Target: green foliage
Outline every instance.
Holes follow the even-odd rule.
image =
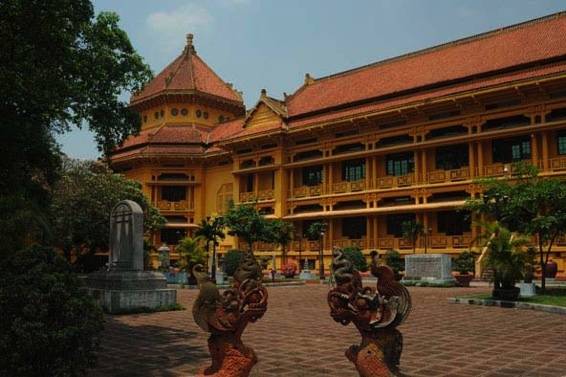
[[[260,241],[271,242],[272,233],[268,231],[268,222],[257,209],[254,205],[244,204],[235,205],[233,201],[229,201],[228,206],[228,210],[224,217],[224,223],[229,229],[228,234],[242,239],[247,245],[249,251],[252,251],[253,245],[255,242]]]
[[[413,250],[413,253],[415,253],[416,247],[416,243],[419,237],[420,236],[425,234],[424,228],[423,224],[414,220],[410,220],[402,223],[402,235],[404,239],[411,242]]]
[[[360,248],[356,246],[344,246],[343,251],[344,257],[349,260],[358,271],[364,272],[368,270],[368,264],[366,259]]]
[[[110,228],[109,217],[113,208],[119,201],[128,199],[137,202],[144,212],[144,231],[151,234],[164,225],[166,221],[152,205],[142,191],[141,185],[135,181],[126,179],[122,175],[114,174],[103,164],[98,162],[68,159],[64,159],[61,178],[55,185],[52,192],[52,202],[50,210],[50,217],[53,235],[52,244],[64,250],[68,259],[73,251],[79,256],[78,263],[80,269],[84,256],[108,249],[108,245]]]
[[[35,245],[16,253],[0,268],[0,311],[3,317],[0,326],[0,375],[25,376],[57,376],[78,375],[94,365],[104,322],[102,311],[81,287],[81,282],[72,272],[69,264],[52,249]]]
[[[464,251],[457,256],[453,261],[453,269],[461,274],[467,274],[475,270],[475,253],[471,251]]]
[[[180,254],[181,260],[181,270],[185,271],[190,273],[189,284],[196,286],[197,282],[194,276],[192,276],[192,268],[198,264],[204,265],[206,262],[206,253],[201,244],[206,240],[201,236],[193,238],[188,237],[181,240],[175,250]]]
[[[559,238],[566,235],[566,183],[552,178],[538,176],[538,168],[524,163],[513,164],[513,176],[506,179],[485,179],[477,181],[484,189],[484,197],[471,198],[466,203],[464,207],[477,215],[483,214],[501,222],[512,231],[531,236],[535,236],[538,241],[538,262],[543,272],[542,287],[545,288],[545,267],[548,260],[553,246]]]
[[[531,242],[528,238],[512,233],[497,222],[484,224],[484,234],[478,238],[483,241],[479,245],[487,248],[487,252],[482,262],[484,268],[489,267],[493,269],[493,273],[494,287],[505,289],[513,288],[518,281],[522,278],[525,266],[527,254],[523,249],[527,247]]]
[[[107,153],[129,135],[139,131],[141,122],[138,114],[129,108],[126,96],[122,96],[122,92],[135,91],[151,78],[151,71],[134,49],[124,31],[119,28],[117,14],[102,13],[96,17],[90,0],[2,0],[0,6],[0,113],[2,114],[0,148],[2,155],[0,162],[0,197],[8,199],[0,203],[0,214],[10,213],[10,217],[0,215],[0,237],[3,241],[0,247],[0,258],[4,258],[18,248],[24,238],[39,239],[45,235],[46,221],[42,214],[47,212],[50,188],[57,180],[61,154],[54,135],[68,131],[73,127],[85,127],[94,132],[99,149]],[[31,220],[29,227],[20,227],[19,221],[25,218]]]
[[[390,267],[393,271],[394,273],[398,273],[405,270],[405,264],[403,259],[398,251],[394,250],[388,250],[385,255],[385,259],[386,265]]]
[[[281,246],[282,250],[282,258],[284,264],[287,261],[286,252],[287,245],[292,241],[295,230],[294,225],[288,222],[279,219],[267,220],[267,235],[268,242],[274,243]]]
[[[224,257],[225,271],[228,276],[233,276],[243,256],[244,252],[239,250],[229,250],[225,255]]]
[[[310,236],[315,239],[319,239],[321,236],[326,230],[326,223],[322,222],[315,222],[310,225],[307,231]]]

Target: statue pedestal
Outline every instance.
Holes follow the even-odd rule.
[[[313,280],[317,278],[317,275],[313,273],[309,270],[304,270],[299,274],[299,278],[305,280]]]
[[[153,309],[166,306],[173,305],[176,303],[176,290],[172,289],[167,289],[167,283],[164,275],[160,273],[151,271],[125,271],[113,270],[111,271],[100,271],[89,274],[86,280],[86,290],[105,311],[111,314],[123,313],[132,310],[143,308],[149,308]]]

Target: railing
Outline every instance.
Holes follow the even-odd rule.
[[[457,181],[466,180],[470,178],[470,168],[462,168],[464,169],[442,170],[436,171],[428,173],[427,176],[428,183],[441,183],[449,181]]]
[[[165,211],[190,211],[194,210],[194,208],[192,204],[190,204],[186,201],[181,201],[175,202],[169,201],[163,200],[165,201],[159,201],[156,203],[156,207],[160,210]]]
[[[351,181],[353,182],[345,181],[337,183],[336,183],[332,185],[333,193],[342,193],[351,192],[362,191],[366,189],[366,184],[365,180],[359,180],[357,181]]]
[[[321,184],[316,186],[303,186],[296,188],[292,189],[292,197],[298,198],[302,197],[319,196],[322,194],[322,188]]]
[[[566,169],[566,157],[559,157],[561,158],[557,158],[549,159],[550,169],[553,170],[562,170]]]
[[[410,186],[415,183],[415,177],[414,173],[409,175],[399,176],[389,176],[378,179],[378,189],[384,189],[396,187],[401,187]]]
[[[364,239],[340,239],[338,240],[333,240],[332,245],[333,243],[333,246],[341,247],[342,248],[348,246],[355,246],[363,250],[367,248],[367,241]]]
[[[274,197],[274,192],[273,188],[268,190],[260,190],[257,194],[257,195],[252,192],[244,192],[240,193],[240,202],[253,202],[256,198],[261,201],[262,200],[272,200]]]

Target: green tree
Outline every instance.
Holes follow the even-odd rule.
[[[209,250],[210,243],[213,242],[213,247],[214,249],[219,246],[219,239],[225,239],[225,234],[223,230],[225,226],[225,218],[218,216],[212,218],[208,217],[201,220],[199,228],[196,230],[195,235],[198,237],[202,237],[205,241],[206,256],[210,255]],[[216,266],[213,266],[213,270],[214,279],[216,276]],[[216,255],[214,253],[214,260],[210,262],[216,265]]]
[[[229,250],[225,255],[224,257],[225,271],[228,276],[233,276],[243,256],[244,252],[240,250]]]
[[[141,186],[138,182],[126,179],[122,175],[114,174],[104,164],[99,162],[63,159],[61,178],[54,186],[52,192],[52,203],[50,207],[50,221],[52,225],[52,241],[53,245],[61,248],[69,260],[74,252],[77,257],[79,266],[99,251],[107,251],[110,231],[109,217],[113,208],[119,201],[129,199],[139,204],[144,212],[144,232],[151,234],[164,225],[166,221],[152,205],[142,191]]]
[[[228,206],[228,210],[224,217],[225,224],[229,229],[228,234],[240,238],[247,246],[247,250],[251,252],[253,249],[253,243],[260,241],[271,242],[268,222],[262,214],[257,209],[254,205],[244,204],[235,205],[233,201],[229,201]]]
[[[0,239],[12,242],[0,244],[0,258],[5,258],[26,239],[37,239],[48,232],[48,223],[43,215],[49,203],[49,189],[56,181],[61,154],[53,135],[69,131],[73,127],[86,127],[95,133],[99,149],[106,154],[129,135],[138,132],[141,124],[139,115],[129,108],[123,93],[139,90],[151,77],[151,71],[135,51],[126,34],[118,25],[119,17],[112,13],[102,13],[95,17],[91,0],[2,0],[0,6],[0,113],[2,114],[0,148],[2,154],[0,168],[0,224],[9,226],[0,227]],[[9,221],[17,222],[24,219],[28,226],[10,226]]]
[[[197,284],[196,280],[192,274],[192,268],[198,264],[204,265],[206,262],[206,255],[205,251],[202,246],[202,243],[205,242],[204,238],[201,236],[193,238],[187,237],[180,241],[179,245],[174,249],[180,254],[181,260],[181,269],[191,274],[191,277],[189,279],[189,284],[195,285]]]
[[[365,272],[368,268],[368,264],[366,259],[360,248],[356,246],[344,246],[343,251],[344,257],[349,260],[358,271]]]
[[[545,177],[540,177],[538,168],[522,163],[518,163],[513,166],[513,175],[504,179],[486,179],[477,181],[484,189],[484,197],[469,198],[464,207],[477,215],[482,214],[504,224],[512,231],[535,237],[537,241],[538,262],[542,272],[542,290],[545,291],[546,281],[546,268],[552,248],[558,239],[566,234],[566,184],[556,179]]]
[[[96,363],[96,352],[99,348],[104,322],[104,317],[101,310],[82,287],[81,281],[71,270],[69,263],[61,257],[51,248],[35,245],[16,253],[0,267],[0,311],[3,317],[0,326],[0,376],[72,376],[81,375]]]
[[[293,224],[284,221],[280,219],[274,219],[267,222],[268,227],[269,241],[267,242],[271,242],[281,246],[282,250],[282,264],[287,263],[287,251],[286,253],[287,246],[293,239],[293,233],[295,232],[295,228]]]
[[[416,243],[419,237],[425,234],[424,228],[423,224],[414,220],[409,220],[402,223],[402,235],[405,240],[411,242],[413,251],[413,254],[415,254],[416,247]]]

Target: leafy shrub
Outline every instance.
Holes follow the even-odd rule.
[[[229,276],[233,276],[238,266],[243,255],[243,252],[239,250],[230,250],[225,254],[224,258],[225,270],[227,275]]]
[[[364,255],[359,247],[355,246],[345,246],[343,249],[344,256],[353,264],[354,268],[359,271],[364,272],[368,270],[368,266],[367,261]]]
[[[95,352],[99,347],[100,338],[104,322],[102,311],[81,287],[81,281],[72,271],[69,263],[52,249],[37,245],[15,253],[12,258],[5,262],[0,269],[0,310],[2,317],[0,324],[0,375],[27,376],[62,376],[83,374],[97,362]]]
[[[457,256],[459,257],[454,258],[453,263],[453,269],[461,274],[467,274],[475,270],[475,253],[470,251],[464,251]]]
[[[385,255],[385,257],[386,265],[390,267],[393,271],[394,273],[398,273],[405,270],[405,264],[399,252],[395,250],[388,250]]]

